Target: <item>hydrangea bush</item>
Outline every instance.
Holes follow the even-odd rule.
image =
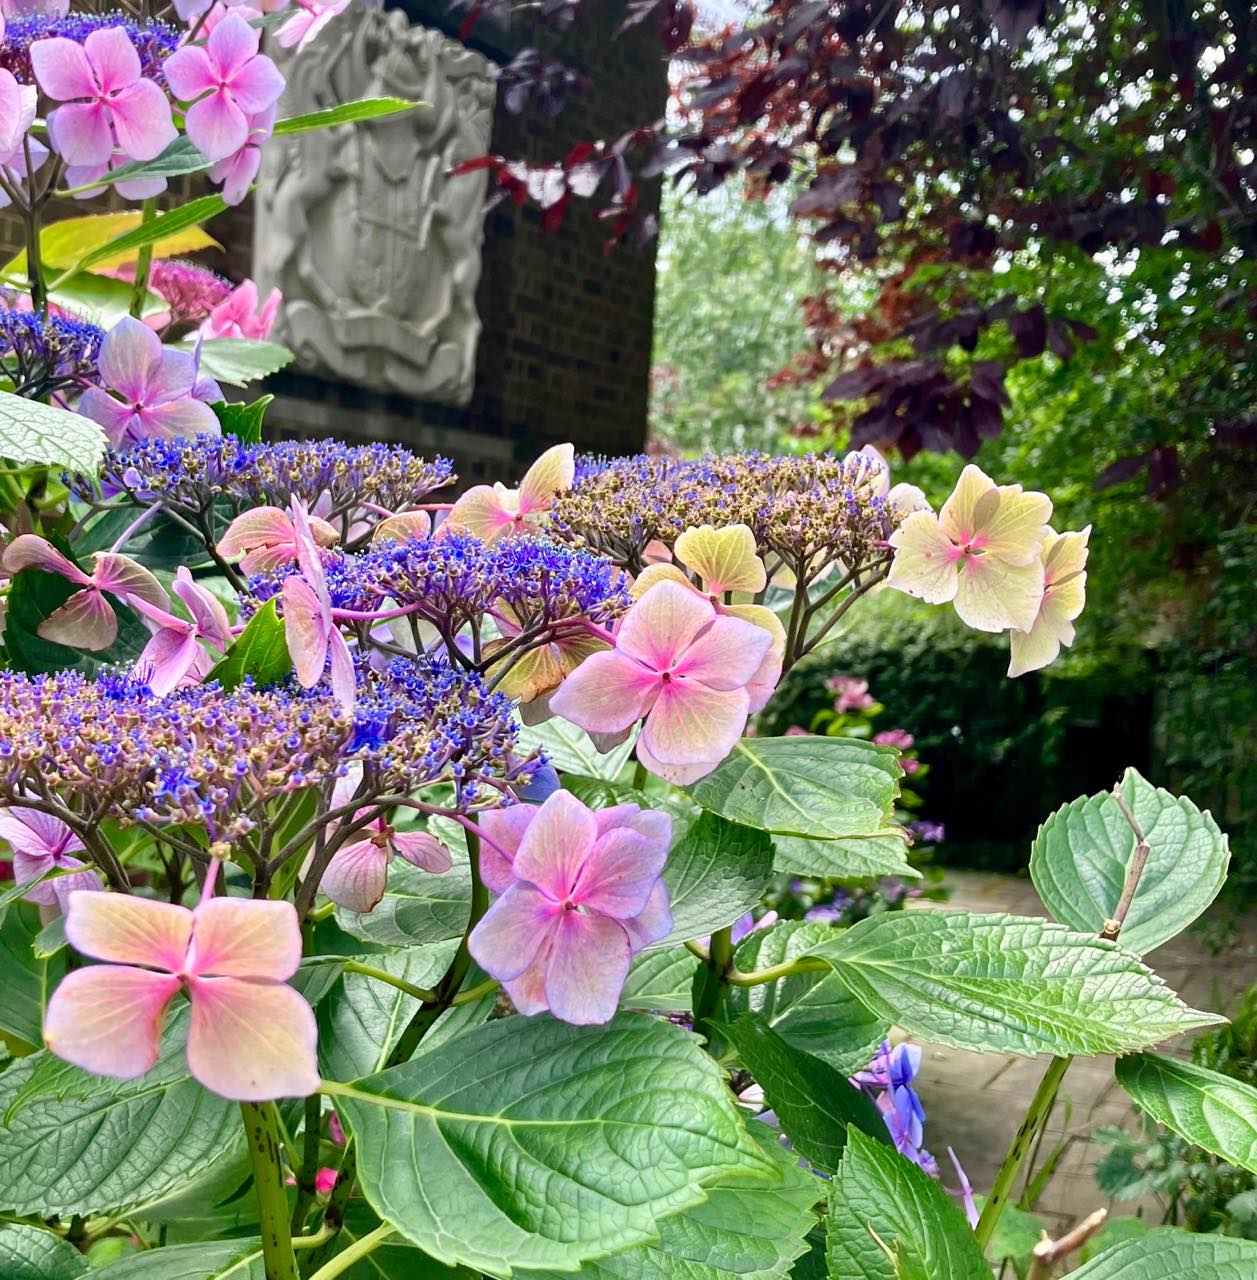
[[[0,895],[0,1031],[11,1058],[0,1075],[0,1258],[3,1276],[132,1280],[555,1275],[703,1280],[731,1277],[990,1277],[985,1251],[1073,1055],[1120,1054],[1120,1080],[1153,1117],[1239,1165],[1257,1161],[1257,1092],[1146,1051],[1172,1034],[1217,1020],[1185,1006],[1139,959],[1205,910],[1226,876],[1226,841],[1207,814],[1128,773],[1111,793],[1069,804],[1039,832],[1030,868],[1056,922],[923,909],[879,914],[845,928],[822,918],[736,929],[782,870],[826,880],[915,876],[896,811],[903,740],[752,733],[783,672],[840,632],[847,611],[881,589],[903,590],[1010,638],[1011,676],[1055,658],[1083,605],[1088,531],[1055,533],[1049,498],[969,469],[937,514],[870,449],[843,457],[577,458],[568,444],[544,452],[519,483],[454,490],[451,465],[394,446],[262,441],[265,402],[233,403],[227,393],[285,358],[266,337],[279,302],[179,259],[204,244],[198,225],[248,191],[267,137],[415,107],[395,100],[354,103],[295,120],[278,115],[283,82],[260,37],[301,49],[345,4],[177,4],[173,15],[12,11],[0,52],[0,187],[29,229],[0,315],[6,666],[0,677],[0,835],[11,853],[14,883]],[[980,1209],[956,1153],[943,1168],[923,1147],[919,1042],[1049,1058],[1042,1084]],[[1155,1233],[1087,1263],[1088,1278],[1237,1274],[1254,1256],[1247,1243]],[[47,223],[51,195],[95,199],[109,189],[141,208]],[[201,172],[222,191],[160,213],[155,202],[169,177]],[[1048,1267],[1077,1245],[1046,1241]]]

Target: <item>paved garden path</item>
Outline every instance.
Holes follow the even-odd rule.
[[[926,1046],[918,1085],[927,1113],[926,1142],[950,1174],[945,1150],[952,1145],[979,1193],[989,1187],[1048,1061],[986,1055]],[[1109,1124],[1133,1127],[1129,1101],[1114,1079],[1112,1057],[1075,1061],[1066,1078],[1044,1150],[1066,1143],[1064,1152],[1036,1211],[1055,1233],[1107,1203],[1090,1172],[1103,1150],[1089,1139],[1095,1129]],[[1257,980],[1257,915],[1248,917],[1233,944],[1217,956],[1189,932],[1146,957],[1152,967],[1194,1008],[1226,1012],[1240,993]],[[978,912],[1004,911],[1022,915],[1047,915],[1029,880],[994,874],[948,871],[947,882],[954,892],[946,906]],[[1131,1216],[1138,1206],[1130,1201],[1110,1206],[1114,1214]],[[1167,1052],[1186,1052],[1189,1036],[1166,1045]],[[1161,1212],[1151,1201],[1144,1214],[1159,1222]]]

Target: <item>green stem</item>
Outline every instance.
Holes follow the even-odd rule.
[[[290,1233],[295,1237],[300,1234],[316,1196],[316,1181],[321,1132],[322,1102],[320,1094],[316,1092],[306,1099],[304,1109],[303,1152],[297,1178],[298,1193],[290,1222]]]
[[[632,785],[634,790],[640,791],[644,790],[647,784],[648,773],[643,763],[639,760],[636,760]]]
[[[454,1003],[472,962],[468,946],[468,938],[487,910],[489,905],[488,892],[482,881],[479,868],[480,838],[470,830],[466,831],[472,883],[471,912],[465,932],[450,966],[440,981],[434,993],[435,999],[423,1002],[403,1032],[386,1065],[393,1066],[410,1059],[424,1036],[441,1014]]]
[[[356,961],[349,961],[344,966],[345,972],[356,973],[388,985],[424,1003],[430,1003],[437,999],[437,993],[428,989],[419,987],[403,979],[376,967]]]
[[[48,297],[42,262],[39,209],[40,201],[36,199],[32,162],[32,156],[29,137],[25,137],[23,143],[29,189],[29,196],[25,216],[27,271],[33,311],[41,315],[47,311]]]
[[[1052,1061],[1037,1090],[998,1172],[975,1229],[975,1235],[980,1247],[985,1249],[1012,1194],[1013,1187],[1034,1143],[1039,1128],[1054,1106],[1064,1076],[1072,1062],[1072,1057],[1056,1057]]]
[[[267,1104],[240,1103],[256,1194],[266,1280],[299,1280],[289,1225],[289,1213],[283,1181],[279,1139],[273,1107]]]
[[[309,1280],[329,1280],[342,1275],[356,1263],[366,1257],[395,1233],[394,1228],[385,1224],[362,1237],[339,1254],[311,1276]]]
[[[747,987],[767,984],[785,978],[803,973],[831,970],[831,966],[823,961],[802,957],[776,965],[758,970],[742,972],[732,968],[725,973],[725,981],[730,985]]]
[[[705,1025],[720,1005],[732,966],[733,956],[732,926],[717,931],[712,934],[705,963],[696,976],[694,992],[694,1025],[696,1030],[707,1036],[710,1049],[711,1036]]]
[[[343,1225],[346,1211],[356,1177],[356,1150],[353,1136],[349,1135],[336,1180],[325,1209],[319,1234],[321,1243],[305,1264],[305,1271],[320,1267],[327,1258]],[[321,1091],[333,1096],[333,1090],[325,1088]]]
[[[137,258],[131,295],[130,315],[137,319],[142,318],[145,303],[153,253],[153,246],[151,242],[140,248]],[[143,201],[141,215],[141,225],[151,223],[156,217],[156,199],[151,197]]]
[[[472,987],[458,993],[451,1002],[452,1007],[457,1007],[472,1003],[495,991],[500,985],[497,979],[490,978]]]

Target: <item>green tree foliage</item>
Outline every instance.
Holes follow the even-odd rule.
[[[806,343],[803,302],[824,284],[809,238],[786,216],[784,200],[750,200],[738,187],[728,187],[702,202],[672,188],[665,195],[656,298],[651,431],[661,442],[689,454],[751,448],[772,448],[778,439],[811,418],[817,387],[805,385],[772,386],[773,379]]]

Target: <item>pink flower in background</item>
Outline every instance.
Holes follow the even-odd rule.
[[[212,593],[194,581],[189,570],[181,565],[173,583],[173,590],[189,611],[190,620],[181,618],[141,601],[134,606],[154,630],[154,634],[136,661],[136,671],[156,694],[165,695],[187,683],[199,683],[210,670],[212,660],[203,643],[221,655],[229,647],[232,637],[230,623],[223,605]]]
[[[617,626],[614,650],[595,653],[584,661],[550,698],[552,711],[591,733],[619,733],[645,718],[637,746],[638,758],[647,769],[682,785],[707,774],[731,751],[745,727],[750,705],[748,688],[773,640],[764,628],[735,617],[721,615],[706,597],[666,579],[649,589],[630,609]]]
[[[317,1171],[315,1179],[315,1187],[316,1193],[322,1195],[330,1193],[335,1186],[338,1179],[338,1171],[330,1167],[323,1167]]]
[[[56,907],[64,913],[71,891],[101,891],[104,887],[98,875],[88,864],[70,855],[84,850],[84,844],[62,820],[37,810],[17,806],[0,810],[0,838],[8,843],[13,853],[13,878],[17,884],[27,883],[53,871],[75,871],[36,885],[23,895],[24,900],[46,907]]]
[[[200,377],[196,358],[187,352],[165,348],[157,335],[140,321],[127,315],[109,330],[101,345],[97,368],[105,388],[89,387],[82,396],[77,411],[102,425],[116,447],[155,437],[190,437],[200,433],[221,434],[217,417],[203,398],[222,399],[222,392],[212,380]]]
[[[295,0],[295,11],[292,17],[280,27],[276,34],[276,42],[289,49],[295,45],[299,53],[313,40],[333,18],[347,8],[350,0],[333,0],[329,3],[323,3],[319,0]]]
[[[385,891],[388,867],[394,855],[400,856],[417,868],[437,874],[450,870],[452,862],[448,849],[435,837],[425,832],[397,832],[384,816],[373,820],[362,832],[360,838],[343,846],[333,855],[320,883],[320,890],[337,905],[358,913],[368,913],[378,904]],[[358,779],[351,775],[338,782],[333,795],[333,808],[351,802]]]
[[[894,729],[880,732],[874,735],[872,741],[876,744],[891,745],[904,754],[913,748],[915,740],[913,735],[902,729]],[[913,774],[920,768],[920,760],[902,754],[899,763],[906,776]]]
[[[614,1016],[633,954],[667,936],[672,926],[666,888],[661,879],[671,839],[671,817],[627,804],[593,812],[567,791],[558,791],[538,807],[524,805],[483,814],[482,874],[487,887],[502,894],[470,934],[469,949],[479,965],[500,980],[521,1014],[529,1015],[548,1009],[559,1019],[582,1025],[604,1023]]]
[[[142,1075],[156,1063],[162,1022],[169,1003],[181,989],[192,1004],[187,1050],[190,1073],[209,1090],[233,1100],[258,1101],[309,1094],[318,1088],[315,1017],[307,1001],[285,981],[298,969],[302,938],[296,912],[289,902],[219,897],[206,900],[193,910],[128,894],[76,892],[70,895],[65,934],[77,951],[108,963],[78,969],[63,979],[49,1002],[44,1025],[44,1039],[52,1053],[92,1073],[130,1079]]]
[[[169,316],[165,322],[199,322],[233,290],[231,283],[212,270],[187,260],[158,260],[151,262],[147,287],[169,305]],[[134,280],[134,265],[119,268],[115,273],[121,279]],[[148,324],[152,325],[154,318],[149,318]]]
[[[240,557],[240,568],[248,575],[277,571],[295,563],[297,559],[297,534],[291,516],[280,508],[265,506],[247,510],[234,519],[216,548],[219,555],[229,559]],[[339,535],[329,523],[310,514],[307,518],[311,534],[316,544],[321,547],[335,546]]]
[[[348,713],[354,705],[356,688],[353,660],[346,641],[333,619],[329,594],[317,545],[304,504],[294,497],[291,506],[291,517],[296,537],[297,559],[300,574],[287,577],[281,586],[285,634],[298,681],[303,688],[311,688],[320,681],[330,661],[331,686],[338,702]]]
[[[124,28],[115,27],[90,32],[82,43],[61,37],[33,41],[30,50],[32,68],[40,88],[48,97],[66,104],[49,113],[48,132],[53,147],[70,166],[107,164],[118,148],[130,159],[142,161],[156,158],[177,136],[166,95],[156,83],[142,76],[140,58]]]
[[[201,335],[206,338],[266,339],[269,335],[282,300],[281,290],[273,288],[260,309],[256,284],[248,278],[215,306],[201,326]]]
[[[184,46],[167,59],[162,69],[174,95],[191,104],[186,113],[187,135],[209,161],[222,161],[245,146],[250,133],[250,116],[264,112],[279,100],[286,81],[270,58],[258,52],[260,33],[241,16],[233,13],[216,25],[205,45]]]
[[[839,675],[825,680],[825,687],[838,695],[834,704],[835,711],[841,714],[866,710],[873,706],[875,701],[868,691],[868,682],[851,676]]]
[[[56,574],[83,588],[45,619],[37,629],[38,635],[49,641],[91,651],[109,648],[117,638],[117,617],[105,596],[109,595],[133,605],[138,601],[160,609],[168,608],[169,600],[161,585],[148,570],[127,556],[115,553],[95,553],[95,566],[90,576],[44,539],[32,534],[22,534],[3,551],[3,566],[9,574],[32,567]]]
[[[561,444],[546,450],[528,469],[518,489],[511,490],[500,484],[475,486],[469,489],[455,502],[442,527],[452,530],[464,530],[486,543],[491,543],[501,536],[526,532],[547,512],[558,494],[571,488],[575,473],[574,447],[570,444]]]

